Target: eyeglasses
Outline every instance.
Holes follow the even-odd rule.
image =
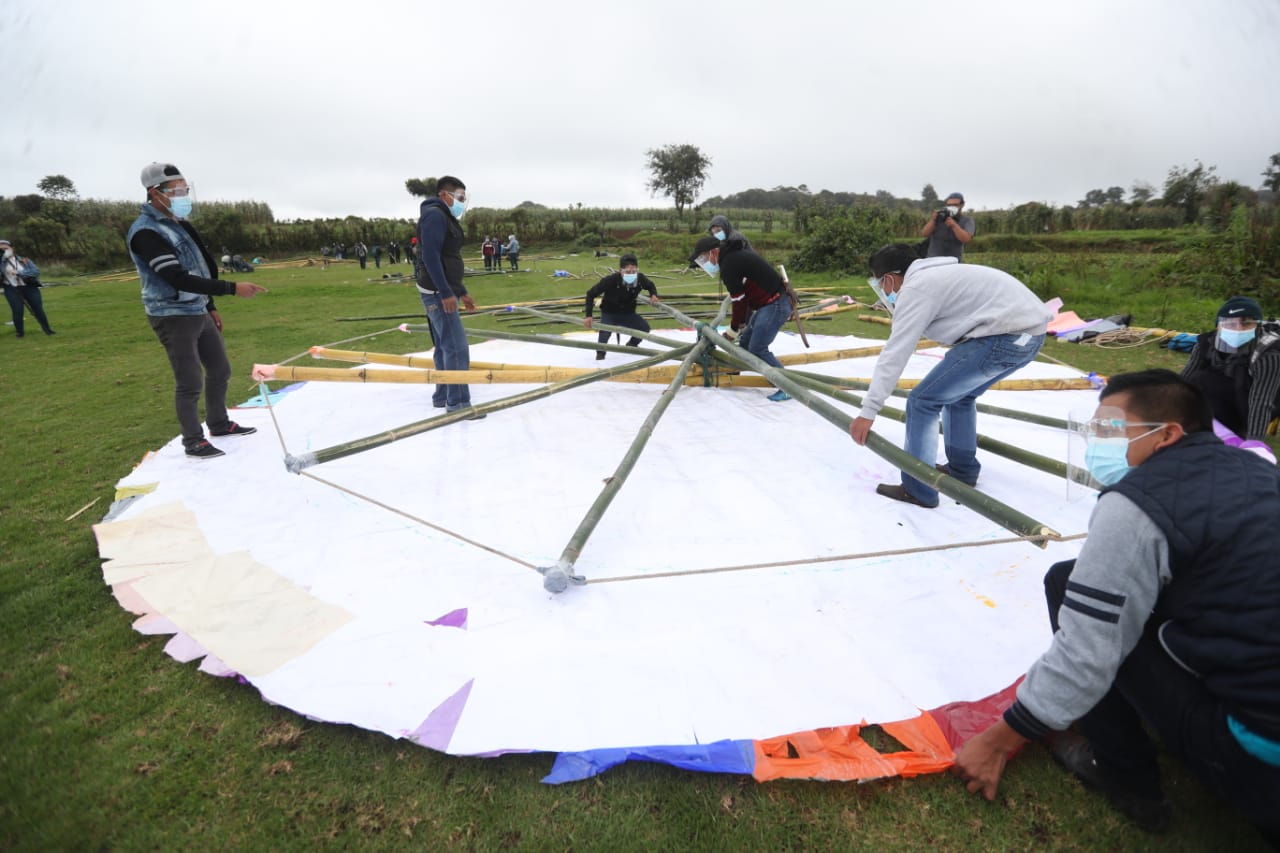
[[[1218,319],[1218,327],[1233,330],[1245,331],[1256,328],[1258,321],[1252,318],[1238,317],[1223,317]]]
[[[159,190],[165,195],[171,197],[185,197],[189,195],[190,191],[190,187],[184,187],[167,188]]]
[[[452,196],[456,201],[465,203],[467,200],[467,195],[465,190],[460,190],[456,191],[450,190],[445,190],[445,192]]]

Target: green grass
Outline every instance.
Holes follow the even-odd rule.
[[[173,438],[172,376],[131,283],[49,287],[43,294],[57,337],[0,330],[0,434],[5,476],[0,502],[0,848],[22,850],[101,849],[447,849],[612,850],[657,849],[1163,850],[1260,849],[1256,833],[1173,766],[1166,779],[1178,813],[1177,835],[1156,841],[1129,826],[1032,747],[1012,763],[996,803],[980,802],[947,775],[867,784],[779,782],[762,785],[738,776],[695,774],[655,765],[622,766],[595,780],[555,788],[539,784],[553,756],[530,755],[484,760],[453,758],[351,727],[318,724],[263,702],[247,684],[206,676],[163,655],[164,638],[138,635],[105,586],[90,526],[108,508],[115,484],[148,451]],[[255,393],[247,374],[253,362],[277,362],[317,345],[385,329],[401,321],[334,322],[339,317],[422,313],[411,284],[366,282],[377,273],[348,267],[258,271],[252,277],[272,290],[257,300],[221,299],[237,401]],[[1147,325],[1161,312],[1196,329],[1215,307],[1184,291],[1145,292],[1142,272],[1114,258],[1069,268],[1053,257],[1038,291],[1070,290],[1068,305],[1089,314],[1131,310]],[[580,295],[594,280],[549,279],[553,268],[589,273],[595,260],[586,256],[534,263],[538,272],[468,280],[481,304]],[[1151,364],[1177,368],[1184,357],[1151,347],[1122,351],[1054,344],[1048,352],[1079,367],[1108,373]],[[885,327],[859,322],[851,312],[812,326],[816,333],[884,336]],[[804,276],[801,285],[832,285],[865,299],[864,278]],[[423,347],[422,339],[391,332],[364,346],[401,352]],[[667,292],[714,289],[706,278],[657,282]],[[1009,258],[1034,275],[1034,256]],[[71,522],[66,518],[96,498],[95,506]]]

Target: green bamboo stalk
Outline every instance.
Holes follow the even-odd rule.
[[[922,462],[872,431],[868,436],[866,447],[899,469],[992,521],[1017,534],[1030,537],[1056,537],[1060,535],[1050,527]],[[730,343],[712,327],[699,323],[693,324],[699,335],[710,337],[728,357],[750,370],[758,372],[817,414],[848,433],[853,420],[851,416],[820,399],[786,371],[773,367],[747,351]],[[689,322],[677,309],[666,305],[665,310],[682,322]],[[1037,543],[1042,549],[1047,545],[1042,538]]]
[[[1011,419],[1065,430],[1068,426],[1066,421],[1062,419],[980,403],[974,404],[977,411]],[[835,377],[803,371],[791,370],[793,374],[802,375],[838,388],[849,388],[867,391],[870,383],[848,378]],[[904,398],[910,395],[910,391],[896,388],[890,392],[892,396]]]
[[[637,462],[659,420],[684,384],[692,366],[713,343],[707,338],[700,338],[681,363],[673,378],[649,413],[618,466],[576,529],[555,565],[542,569],[544,590],[554,593],[563,592],[570,583],[583,584],[587,580],[574,571],[575,565],[588,539]],[[723,321],[731,302],[725,297],[713,325]]]
[[[1068,473],[1066,464],[1058,460],[979,434],[978,439],[978,447],[1014,461],[1067,479]],[[857,395],[840,390],[828,383],[822,381],[824,377],[792,371],[801,383],[837,400],[860,407],[863,399]],[[889,408],[885,408],[880,411],[879,415],[905,423],[905,412]],[[1090,485],[1088,479],[1077,477],[1076,481],[1084,485]]]
[[[658,350],[607,344],[599,344],[594,342],[570,340],[558,335],[528,334],[489,329],[467,328],[465,333],[470,337],[509,340],[589,350],[603,350],[627,354],[662,355]],[[424,324],[418,325],[405,324],[399,327],[402,331],[413,332],[428,332],[429,326]],[[687,346],[678,342],[673,342],[675,346]],[[675,358],[667,352],[666,357]]]
[[[499,411],[608,378],[647,368],[672,358],[681,358],[693,348],[694,344],[686,344],[678,351],[657,354],[651,357],[608,368],[458,411],[437,416],[355,440],[295,456],[291,454],[285,456],[286,469],[295,474],[306,468],[386,445],[403,438],[423,433],[463,420],[472,418],[475,414]]]
[[[640,338],[646,341],[672,347],[683,346],[682,342],[656,335],[651,332],[643,332],[625,327],[593,322],[592,331],[598,330],[623,333]],[[514,311],[585,328],[585,318],[562,315],[541,311],[523,306],[513,306]]]

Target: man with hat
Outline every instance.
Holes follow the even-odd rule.
[[[972,240],[975,232],[975,225],[972,217],[962,214],[965,201],[963,193],[953,192],[946,199],[945,206],[934,213],[922,229],[921,234],[927,244],[924,256],[928,258],[939,257],[954,257],[958,260],[963,261],[964,246]]]
[[[225,455],[205,438],[198,407],[202,388],[205,396],[206,420],[212,437],[240,437],[256,432],[255,428],[241,426],[229,419],[226,407],[226,391],[231,372],[222,337],[223,323],[212,298],[217,294],[251,298],[267,289],[251,282],[229,282],[218,280],[218,264],[189,219],[194,207],[191,187],[175,165],[155,162],[143,168],[140,178],[147,198],[138,217],[128,231],[126,242],[141,279],[141,297],[148,320],[168,355],[175,378],[175,405],[187,457],[203,461]]]
[[[1253,298],[1236,295],[1226,301],[1218,310],[1216,330],[1199,335],[1181,376],[1203,391],[1210,403],[1215,419],[1238,436],[1251,441],[1263,441],[1280,399],[1280,325],[1262,323],[1262,308]]]
[[[601,298],[601,321],[607,325],[621,326],[643,332],[651,331],[649,323],[637,313],[636,308],[639,291],[643,289],[649,293],[653,302],[659,301],[656,287],[649,278],[638,272],[638,260],[635,254],[627,253],[620,256],[620,270],[604,277],[585,294],[585,327],[591,329],[596,298]],[[607,342],[611,332],[599,331],[598,342],[602,344]],[[626,346],[637,347],[642,339],[632,336]],[[596,353],[597,360],[605,359],[605,351],[601,350]]]

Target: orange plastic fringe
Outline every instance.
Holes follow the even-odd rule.
[[[907,751],[881,754],[861,739],[859,725],[819,729],[755,742],[755,779],[760,782],[781,778],[802,778],[833,781],[867,780],[896,776],[907,778],[922,774],[942,772],[954,763],[954,753],[933,717],[923,711],[917,718],[879,725],[881,729],[907,747]]]

